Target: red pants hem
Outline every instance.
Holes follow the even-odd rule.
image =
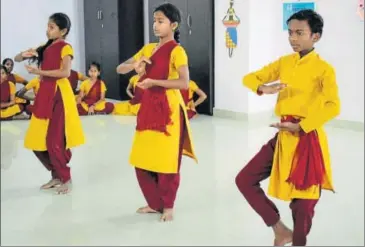
[[[260,185],[260,182],[266,179],[270,176],[271,172],[275,147],[277,140],[277,135],[261,148],[261,149],[239,173],[236,178],[236,184],[239,190],[253,209],[259,214],[267,226],[274,226],[280,219],[279,211],[275,205],[265,194]],[[292,212],[292,216],[294,224],[293,237],[293,246],[305,246],[307,241],[307,236],[309,233],[311,228],[315,205],[317,204],[318,200],[300,199],[293,199],[290,205]]]
[[[34,151],[35,155],[46,168],[48,170],[52,172],[52,179],[60,179],[64,183],[68,182],[71,178],[70,168],[67,166],[70,160],[72,155],[70,149],[66,149],[65,126],[65,115],[62,97],[60,92],[58,89],[54,97],[53,106],[53,113],[52,117],[49,122],[47,133],[46,140],[47,151]]]
[[[175,174],[166,174],[147,171],[142,169],[136,168],[136,174],[140,187],[149,207],[157,211],[161,211],[165,208],[173,208],[180,183],[180,170],[182,155],[183,145],[183,141],[185,130],[185,122],[182,110],[181,109],[180,120],[180,139],[178,161],[178,172]]]

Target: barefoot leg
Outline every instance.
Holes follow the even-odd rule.
[[[275,235],[274,246],[284,246],[287,244],[292,242],[293,238],[293,232],[280,220],[272,227]]]
[[[173,219],[173,209],[171,208],[165,208],[163,211],[163,213],[160,219],[161,223],[162,222],[172,221]]]
[[[157,213],[159,212],[155,210],[154,210],[148,206],[144,206],[146,207],[142,207],[137,210],[137,213],[142,214]]]
[[[53,188],[54,187],[61,185],[61,181],[58,179],[53,179],[51,180],[47,183],[43,185],[42,185],[40,189],[44,190]]]

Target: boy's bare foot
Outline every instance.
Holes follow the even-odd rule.
[[[154,213],[158,213],[158,211],[154,210],[148,206],[144,206],[146,207],[142,207],[137,210],[137,213],[142,214]]]
[[[275,246],[284,246],[287,244],[292,242],[293,234],[292,230],[291,230],[287,227],[285,225],[280,219],[279,222],[274,225],[273,228],[275,236],[274,245]]]
[[[70,192],[71,190],[71,181],[69,181],[65,183],[61,183],[61,185],[57,188],[56,192],[58,193],[56,194],[66,194]]]
[[[168,221],[172,221],[173,219],[173,209],[171,208],[167,209],[169,208],[167,208],[163,210],[163,213],[160,219],[160,221],[164,222]]]
[[[46,189],[50,189],[57,186],[62,184],[60,180],[58,179],[53,179],[51,180],[47,183],[43,185],[42,185],[40,189],[44,190]]]

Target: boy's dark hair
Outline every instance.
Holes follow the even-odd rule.
[[[319,33],[322,37],[324,23],[323,18],[316,12],[310,9],[306,9],[295,13],[287,20],[287,25],[292,20],[307,21],[312,33]]]

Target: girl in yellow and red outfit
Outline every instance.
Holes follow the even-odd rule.
[[[100,78],[100,72],[101,68],[100,63],[92,62],[89,67],[89,74],[90,78],[82,82],[77,100],[78,106],[77,104],[78,111],[80,115],[101,114],[111,114],[114,109],[114,104],[110,102],[105,102],[105,93],[107,89],[105,84]]]
[[[22,113],[24,109],[25,105],[16,103],[15,98],[16,89],[15,84],[11,81],[9,81],[8,76],[9,74],[6,67],[2,65],[1,66],[1,91],[0,89],[1,97],[1,112],[0,119],[3,120],[11,120],[15,116]]]
[[[134,69],[141,76],[136,86],[143,88],[143,93],[134,97],[135,103],[141,103],[137,118],[136,131],[129,162],[135,167],[138,181],[148,205],[137,210],[140,213],[162,213],[161,221],[172,221],[174,204],[180,181],[180,164],[183,152],[196,160],[191,137],[191,133],[185,105],[179,89],[187,89],[189,80],[189,73],[187,56],[183,47],[178,44],[179,33],[178,26],[181,20],[180,12],[173,4],[165,3],[156,8],[154,12],[154,32],[159,39],[159,43],[151,43],[146,45],[130,59],[118,66],[117,71],[122,74],[126,74]]]
[[[75,98],[68,77],[70,76],[73,53],[72,47],[64,40],[69,32],[71,25],[69,17],[62,13],[55,13],[49,18],[47,32],[48,42],[35,50],[30,49],[17,55],[14,60],[20,62],[29,58],[36,58],[39,67],[25,66],[29,73],[41,76],[40,86],[34,103],[34,107],[28,130],[25,137],[25,147],[32,150],[40,161],[52,173],[52,179],[41,187],[43,189],[49,189],[58,186],[56,191],[60,194],[68,193],[70,189],[71,179],[71,173],[68,164],[71,158],[71,148],[82,145],[85,141],[80,118],[77,111]]]

